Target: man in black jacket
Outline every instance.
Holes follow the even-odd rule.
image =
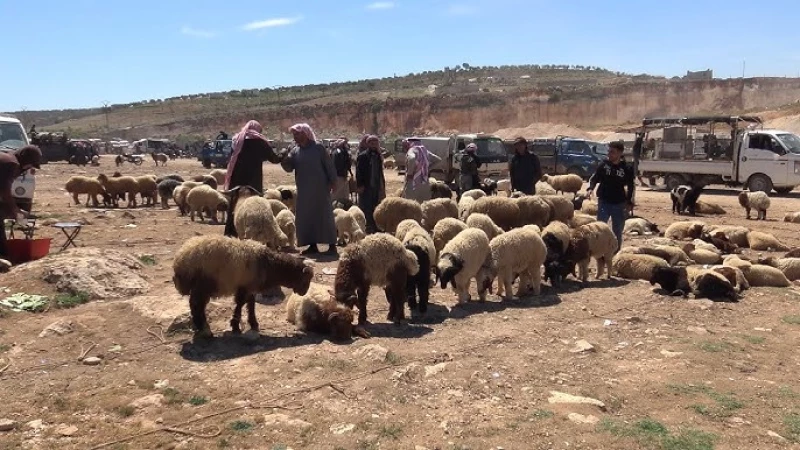
[[[522,137],[517,137],[513,143],[514,153],[509,159],[509,173],[512,187],[512,191],[519,191],[525,194],[530,195],[535,194],[535,184],[540,180],[542,175],[540,163],[538,157],[534,154],[529,152],[527,148],[527,141]]]
[[[478,188],[480,182],[479,177],[479,169],[481,166],[481,162],[476,154],[477,148],[476,144],[470,142],[461,156],[460,163],[460,181],[459,185],[461,194],[469,190]]]
[[[364,214],[367,222],[365,231],[370,234],[378,231],[374,219],[374,210],[380,202],[385,196],[385,181],[383,171],[383,159],[380,152],[380,142],[377,136],[371,135],[366,140],[367,149],[360,152],[357,157],[356,162],[356,179],[357,191],[359,194],[358,203]]]
[[[332,152],[333,162],[337,177],[336,187],[332,196],[333,200],[345,201],[349,200],[349,189],[348,176],[351,172],[352,160],[350,153],[350,148],[346,138],[341,138],[335,142]]]
[[[622,142],[617,141],[609,144],[608,158],[601,163],[589,181],[589,186],[586,194],[590,196],[599,183],[597,194],[598,202],[598,221],[606,223],[611,219],[613,231],[618,241],[619,249],[622,245],[622,235],[627,214],[631,214],[633,209],[634,181],[634,174],[632,169],[622,158],[624,147]]]

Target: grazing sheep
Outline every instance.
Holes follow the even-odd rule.
[[[482,230],[475,228],[467,228],[448,242],[439,254],[439,259],[434,271],[438,283],[441,283],[441,288],[446,289],[448,283],[451,284],[460,304],[470,301],[469,287],[471,279],[476,277],[484,265],[490,253],[489,240]],[[486,291],[479,284],[479,301],[485,301]]]
[[[712,235],[710,236],[715,236],[719,238],[720,233],[727,238],[729,242],[739,247],[746,248],[749,246],[748,235],[750,231],[748,228],[740,226],[726,225],[711,225],[703,229]]]
[[[557,195],[557,191],[549,184],[543,181],[539,181],[535,183],[535,188],[534,192],[538,195]]]
[[[411,251],[416,256],[420,268],[418,274],[408,277],[406,290],[408,303],[412,313],[418,312],[422,315],[426,314],[429,301],[430,279],[431,269],[436,262],[437,252],[432,237],[422,226],[411,220],[404,220],[398,227],[398,234],[402,233],[402,237],[398,236],[405,248]]]
[[[625,223],[623,233],[626,234],[634,234],[642,235],[659,234],[660,232],[656,224],[653,223],[646,219],[639,217],[633,217],[626,220]]]
[[[350,307],[357,306],[359,310],[358,325],[365,325],[367,318],[367,303],[370,287],[375,286],[382,287],[390,306],[388,320],[398,322],[404,319],[404,310],[408,277],[416,275],[420,270],[419,262],[413,252],[405,248],[401,242],[393,236],[385,233],[376,233],[344,249],[340,258],[334,282],[335,296],[337,301]]]
[[[137,192],[142,198],[142,203],[146,206],[153,206],[156,204],[158,195],[158,187],[155,181],[154,177],[146,176],[140,176],[135,178],[137,183]]]
[[[507,299],[511,299],[514,274],[520,274],[519,286],[516,295],[522,297],[531,282],[534,295],[539,295],[541,291],[541,282],[542,276],[541,267],[545,260],[547,249],[541,237],[533,230],[519,228],[500,235],[490,241],[490,265],[488,271],[484,271],[483,280],[478,280],[479,284],[483,283],[483,290],[491,291],[491,286],[494,279],[498,278],[498,294],[502,295]]]
[[[164,175],[155,179],[156,183],[159,184],[163,181],[169,179],[171,179],[177,181],[181,183],[185,181],[184,178],[177,174],[167,174],[169,175]]]
[[[785,275],[788,280],[793,281],[800,279],[800,258],[793,257],[783,258],[768,257],[759,260],[759,263],[762,264],[777,268]]]
[[[374,211],[374,219],[377,226],[380,230],[391,234],[395,233],[397,225],[404,219],[412,219],[418,222],[422,222],[422,208],[420,204],[413,200],[407,199],[400,197],[387,197],[381,201]]]
[[[216,190],[219,186],[216,179],[209,175],[197,175],[192,178],[193,181],[207,185],[212,188]]]
[[[212,333],[206,318],[206,307],[211,298],[233,295],[236,304],[231,322],[232,332],[240,333],[241,312],[243,305],[247,304],[248,314],[248,323],[251,329],[257,331],[259,327],[255,314],[255,294],[281,286],[292,289],[296,294],[303,295],[307,292],[314,274],[313,269],[305,264],[302,259],[275,252],[264,246],[255,242],[214,235],[207,235],[192,238],[185,242],[176,254],[173,263],[173,282],[180,295],[188,295],[192,319],[196,332],[195,337],[211,337]]]
[[[515,200],[505,197],[490,196],[492,197],[484,197],[476,200],[471,209],[472,214],[481,213],[488,215],[497,226],[506,231],[510,230],[518,225],[520,221],[520,209]]]
[[[696,298],[708,298],[712,300],[733,301],[738,301],[738,295],[733,284],[726,276],[717,271],[696,266],[688,267],[664,267],[656,268],[650,280],[651,285],[658,284],[672,295],[681,295],[686,296],[690,292],[694,293]]]
[[[186,203],[190,215],[190,219],[194,222],[195,213],[198,214],[200,221],[204,221],[203,212],[205,211],[211,218],[213,223],[218,223],[217,218],[217,212],[223,212],[223,222],[224,220],[224,213],[228,207],[228,201],[225,196],[208,185],[203,184],[190,190],[186,196]]]
[[[227,175],[227,171],[228,170],[219,168],[213,170],[208,174],[216,180],[217,186],[224,186],[225,182],[225,179]]]
[[[669,264],[663,259],[652,255],[627,253],[620,252],[612,258],[612,270],[615,276],[627,279],[642,280],[652,281],[653,275],[657,268],[668,268]]]
[[[571,220],[570,219],[569,226],[575,228],[597,221],[596,216],[592,216],[588,215],[578,212],[576,212]]]
[[[584,182],[582,178],[576,174],[556,175],[548,175],[546,174],[541,177],[543,182],[547,183],[555,189],[557,194],[559,192],[566,193],[576,193],[581,191]]]
[[[551,252],[559,256],[564,253],[569,245],[571,238],[571,234],[569,226],[562,222],[554,221],[541,230],[541,236],[548,249],[548,259]]]
[[[297,329],[304,332],[313,332],[331,336],[335,340],[348,340],[354,335],[359,335],[363,337],[369,337],[366,333],[354,327],[352,323],[354,318],[353,311],[333,298],[326,286],[312,283],[305,295],[292,294],[287,300],[286,305],[287,322],[296,325]]]
[[[586,283],[588,279],[588,267],[591,257],[595,258],[597,264],[596,279],[600,279],[604,273],[604,269],[607,269],[606,278],[610,280],[612,267],[612,259],[618,248],[618,241],[608,224],[600,222],[594,222],[575,229],[576,239],[580,240],[585,239],[589,249],[589,255],[577,261],[579,272],[579,276],[582,283]]]
[[[172,179],[165,179],[157,184],[158,195],[161,200],[161,204],[163,209],[169,209],[168,199],[173,197],[174,192],[179,185],[181,185],[180,181]]]
[[[480,213],[473,213],[466,219],[466,226],[470,228],[476,228],[482,230],[490,240],[503,233],[503,229],[497,226],[488,215]]]
[[[458,209],[458,218],[464,222],[472,212],[472,208],[475,203],[475,199],[471,197],[462,197],[459,201],[457,205]]]
[[[757,231],[750,231],[747,236],[750,249],[758,251],[786,251],[791,248],[783,244],[771,234]]]
[[[109,178],[106,174],[99,174],[97,179],[111,198],[112,203],[114,207],[118,207],[118,199],[127,195],[128,203],[127,207],[136,207],[136,195],[138,191],[138,185],[135,178],[128,176],[113,177]]]
[[[510,196],[512,192],[511,181],[510,179],[506,178],[507,179],[502,179],[497,181],[497,191],[500,192],[505,192],[506,196]]]
[[[770,206],[771,201],[767,193],[760,191],[752,192],[745,190],[739,193],[738,198],[740,205],[746,210],[746,218],[750,220],[750,215],[752,208],[757,211],[757,220],[766,220],[766,213]]]
[[[784,222],[796,223],[800,223],[800,212],[795,212],[793,213],[787,213],[784,217]]]
[[[289,248],[296,245],[296,223],[294,214],[287,209],[279,212],[275,217],[277,223],[282,232],[286,235]]]
[[[726,212],[720,205],[713,203],[702,201],[697,201],[696,206],[696,212],[701,214],[710,215],[725,215]]]
[[[433,180],[430,182],[431,194],[431,199],[442,198],[448,199],[452,199],[453,195],[452,189],[446,184],[438,180]]]
[[[358,242],[365,237],[365,233],[360,227],[355,218],[350,212],[340,209],[334,209],[334,216],[337,233],[337,239],[341,245]]]
[[[567,223],[571,220],[574,215],[574,208],[571,201],[563,196],[555,195],[542,195],[541,198],[549,204],[551,211],[550,221],[556,220]]]
[[[422,228],[420,224],[416,221],[412,219],[405,219],[398,224],[394,235],[398,240],[403,241],[406,235],[410,232],[415,229]]]
[[[705,223],[698,221],[684,221],[680,222],[676,222],[669,225],[665,232],[664,237],[675,240],[694,239],[699,238],[701,235],[705,226]]]
[[[486,196],[486,194],[483,190],[479,189],[473,189],[465,192],[461,193],[459,200],[459,203],[462,199],[467,198],[472,198],[473,200],[477,200]]]
[[[465,223],[457,219],[449,218],[445,218],[436,224],[432,233],[435,247],[438,253],[440,253],[448,242],[461,232],[468,228]]]
[[[78,199],[79,194],[87,194],[86,205],[87,207],[91,199],[93,207],[98,207],[99,205],[98,195],[102,197],[106,195],[106,191],[102,184],[96,179],[84,176],[71,176],[65,185],[65,190],[72,195],[73,198],[76,205],[80,204],[79,197]]]
[[[180,212],[181,216],[185,215],[188,211],[188,206],[186,203],[186,198],[189,192],[194,188],[201,185],[201,183],[191,181],[187,181],[180,184],[173,192],[173,199],[178,207]]]
[[[366,218],[363,212],[360,207],[354,205],[347,210],[355,219],[362,231],[366,233]]]
[[[238,199],[234,211],[234,225],[236,232],[240,239],[249,239],[263,244],[272,249],[277,250],[290,245],[289,237],[279,228],[270,204],[268,200],[256,195]],[[190,190],[188,202],[191,206],[191,197],[197,190],[202,189],[211,190],[206,186],[201,186]]]
[[[524,196],[516,199],[520,212],[520,216],[519,225],[527,225],[532,224],[541,227],[546,226],[549,222],[552,214],[550,204],[541,197],[536,195]]]
[[[458,205],[451,199],[438,198],[425,201],[421,204],[422,214],[422,226],[429,231],[433,229],[436,224],[441,220],[447,217],[458,218]]]

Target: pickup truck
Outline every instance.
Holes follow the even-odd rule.
[[[717,116],[711,117],[659,118],[643,120],[643,129],[648,132],[654,128],[670,129],[655,146],[651,154],[645,153],[638,166],[640,174],[646,177],[663,177],[668,189],[684,184],[706,185],[711,184],[724,184],[730,186],[744,186],[753,191],[787,193],[800,184],[800,137],[787,131],[762,128],[763,121],[757,116]],[[727,125],[724,135],[718,135],[715,128],[721,124]],[[699,139],[693,138],[701,134],[705,135]]]
[[[553,139],[535,139],[528,142],[528,150],[539,157],[542,172],[550,175],[571,174],[576,174],[586,179],[592,176],[600,162],[608,155],[608,144],[563,136],[558,136]],[[507,148],[512,151],[513,141],[506,141]]]
[[[439,157],[441,161],[431,165],[429,169],[430,177],[449,183],[457,179],[460,168],[460,160],[467,145],[474,143],[477,147],[476,154],[482,163],[479,172],[481,178],[491,177],[496,178],[508,177],[508,154],[502,140],[498,137],[491,135],[480,133],[478,134],[454,134],[448,137],[413,137],[419,139],[428,151]],[[405,152],[402,146],[403,139],[396,139],[393,155],[399,171],[405,171]]]
[[[198,159],[201,161],[204,168],[208,169],[214,166],[220,168],[226,168],[232,152],[232,140],[216,140],[205,146],[202,149]]]
[[[0,151],[8,152],[13,151],[29,144],[27,135],[20,121],[15,118],[0,116]],[[24,174],[19,176],[12,184],[12,194],[19,208],[27,212],[31,211],[35,187],[35,169],[31,169]]]

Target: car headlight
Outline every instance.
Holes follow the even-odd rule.
[[[800,161],[795,161],[794,164],[794,174],[800,174]]]

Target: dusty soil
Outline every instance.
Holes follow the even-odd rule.
[[[569,448],[754,449],[785,448],[800,440],[800,387],[799,382],[800,294],[793,289],[752,288],[737,305],[659,296],[646,282],[592,281],[586,290],[568,285],[558,293],[546,286],[541,296],[502,302],[494,296],[486,303],[454,308],[454,293],[432,289],[433,306],[425,323],[396,326],[385,321],[387,305],[382,293],[374,292],[369,305],[371,339],[336,345],[317,335],[303,335],[286,322],[281,303],[256,306],[262,330],[258,339],[226,336],[233,301],[223,298],[209,307],[215,339],[211,344],[194,345],[188,331],[165,332],[174,318],[188,312],[188,300],[177,295],[171,282],[171,257],[184,240],[197,234],[222,233],[222,226],[190,222],[174,209],[142,208],[104,212],[72,204],[61,187],[70,174],[114,172],[113,163],[106,159],[100,169],[51,164],[39,173],[35,211],[55,220],[89,220],[78,239],[79,246],[123,252],[141,260],[143,267],[131,270],[150,284],[138,297],[94,301],[69,309],[54,307],[40,314],[4,312],[0,318],[0,381],[3,390],[0,418],[17,422],[13,431],[0,431],[0,448],[59,449],[111,448],[364,449],[565,449]],[[769,222],[746,221],[733,192],[720,189],[703,196],[726,207],[728,215],[703,218],[709,223],[741,224],[772,232],[789,245],[800,246],[799,225],[779,222],[785,212],[800,210],[797,195],[773,199]],[[56,294],[56,287],[35,276],[35,271],[14,270],[0,277],[0,284],[9,293]],[[667,193],[641,190],[637,213],[665,227],[673,220]],[[123,174],[206,173],[195,160],[170,161],[166,168],[123,166]],[[552,390],[602,401],[600,405],[548,403]],[[267,167],[265,184],[274,185],[292,181],[279,167]],[[56,248],[64,239],[58,230],[43,226],[37,235],[53,237]],[[333,276],[322,274],[321,267],[334,267],[336,262],[318,262],[319,281],[330,285]],[[101,357],[98,365],[87,365],[77,359],[88,348],[87,357]],[[573,352],[579,339],[592,344],[593,351]],[[61,332],[39,333],[57,321]],[[390,183],[400,185],[396,175],[386,173]]]

